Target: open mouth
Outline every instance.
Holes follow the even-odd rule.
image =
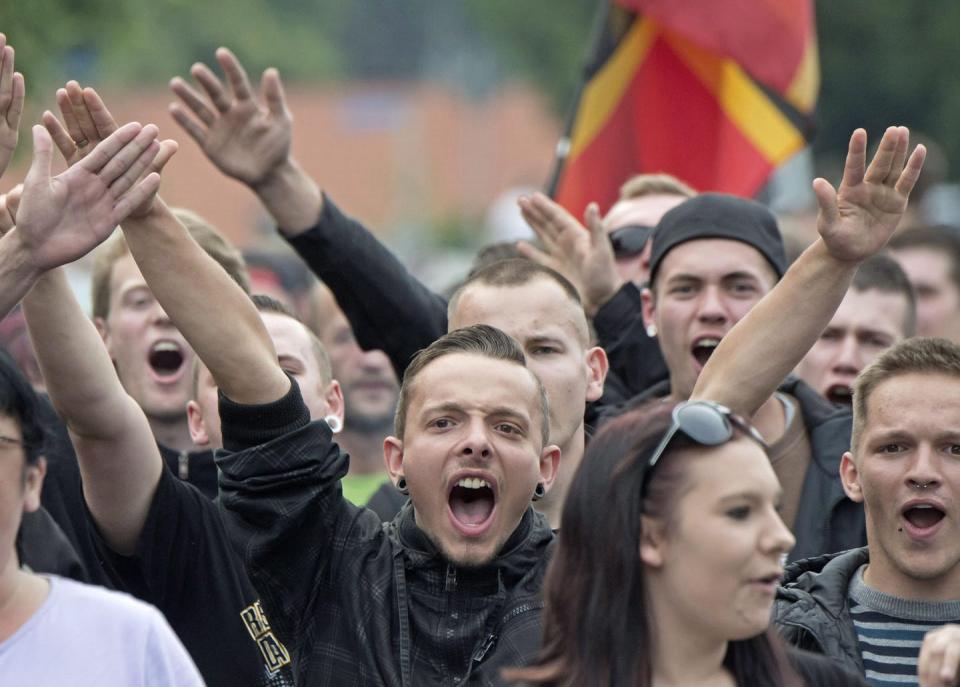
[[[841,384],[834,384],[829,387],[825,395],[833,403],[841,405],[852,405],[852,389],[849,385]]]
[[[448,496],[448,505],[453,518],[466,532],[479,529],[489,522],[493,513],[496,503],[495,492],[486,479],[475,477],[465,477],[455,483]]]
[[[185,356],[180,346],[173,342],[167,341],[159,341],[152,346],[148,355],[148,362],[155,375],[162,381],[170,380],[178,376],[185,361]]]
[[[694,357],[702,368],[707,362],[720,342],[720,338],[714,338],[706,337],[696,341],[691,350]]]
[[[909,507],[903,511],[903,516],[912,527],[919,531],[929,530],[935,526],[946,516],[942,510],[931,504],[919,504]]]

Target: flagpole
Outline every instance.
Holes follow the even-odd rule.
[[[545,192],[549,197],[554,198],[565,163],[569,154],[571,143],[570,137],[575,123],[584,87],[597,70],[597,57],[600,52],[610,18],[610,14],[613,0],[600,0],[601,5],[595,19],[590,46],[583,69],[583,74],[574,96],[572,104],[567,113],[562,137],[556,143],[554,165],[547,183]]]

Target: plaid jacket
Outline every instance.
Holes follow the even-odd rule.
[[[383,524],[373,512],[353,506],[342,497],[340,480],[348,470],[348,457],[338,449],[325,422],[311,423],[295,383],[290,394],[273,405],[253,407],[238,406],[221,397],[221,416],[226,450],[219,454],[221,506],[232,542],[238,547],[275,633],[291,652],[298,684],[315,687],[457,685],[498,685],[500,668],[528,663],[539,647],[542,602],[539,593],[554,537],[544,517],[530,508],[496,560],[482,569],[460,569],[446,562],[415,524],[410,504],[391,523]]]

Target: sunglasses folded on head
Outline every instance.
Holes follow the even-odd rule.
[[[652,470],[666,452],[673,439],[680,433],[697,444],[710,447],[722,445],[733,438],[736,430],[753,439],[766,450],[767,446],[761,435],[747,420],[721,404],[705,401],[689,401],[678,404],[672,411],[672,424],[648,460],[643,487],[644,492]]]

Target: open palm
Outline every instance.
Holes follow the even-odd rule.
[[[921,172],[926,152],[923,146],[918,146],[908,158],[909,132],[906,127],[890,127],[886,131],[870,165],[866,167],[867,136],[865,130],[857,129],[851,137],[842,182],[836,191],[826,180],[818,179],[813,184],[820,208],[818,219],[818,231],[833,256],[841,260],[855,262],[865,259],[882,248],[892,235],[906,209],[909,196]]]
[[[37,125],[33,128],[34,144],[34,160],[24,182],[22,198],[17,213],[17,232],[27,252],[27,258],[36,269],[46,270],[71,262],[84,255],[104,240],[127,215],[156,191],[159,184],[159,175],[152,173],[138,183],[138,179],[149,166],[159,149],[156,126],[131,123],[120,128],[97,146],[88,156],[55,178],[51,176],[53,142],[45,127]]]
[[[261,84],[263,104],[252,92],[249,80],[241,64],[229,50],[222,48],[215,53],[227,77],[228,88],[206,65],[197,64],[190,71],[209,98],[205,100],[196,90],[180,78],[172,79],[171,88],[182,102],[171,104],[171,112],[175,120],[200,146],[209,159],[225,174],[251,186],[261,184],[289,155],[291,143],[292,119],[286,106],[280,79],[275,69],[265,71]],[[188,115],[187,108],[195,115]]]

